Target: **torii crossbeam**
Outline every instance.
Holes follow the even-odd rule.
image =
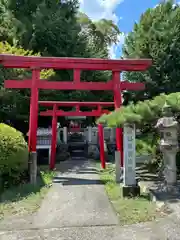
[[[32,79],[22,80],[6,80],[4,84],[5,88],[27,89],[27,88],[31,89],[30,117],[29,124],[31,130],[29,134],[30,147],[29,151],[34,154],[34,159],[36,159],[36,139],[38,112],[38,93],[40,89],[69,90],[96,90],[113,91],[114,95],[114,102],[115,108],[120,108],[122,104],[121,98],[121,94],[123,90],[140,90],[144,89],[144,84],[138,83],[120,82],[120,73],[123,71],[145,71],[152,65],[152,61],[148,59],[127,59],[123,60],[97,59],[69,58],[45,57],[34,57],[24,56],[6,55],[0,54],[0,63],[3,67],[8,68],[24,68],[32,70]],[[40,80],[40,71],[43,69],[73,69],[73,81],[71,82],[65,80],[63,81],[56,81]],[[112,72],[112,79],[107,82],[81,82],[81,70],[101,70],[103,71],[108,70]],[[122,129],[118,128],[116,130],[116,136],[117,150],[121,152],[121,167],[123,164],[123,144]]]

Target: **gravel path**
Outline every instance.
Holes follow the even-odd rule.
[[[105,193],[103,185],[101,185],[97,172],[86,162],[78,161],[72,169],[72,167],[75,163],[69,162],[61,164],[61,171],[58,175],[53,186],[38,212],[30,218],[9,221],[9,225],[0,224],[0,240],[43,240],[95,240],[99,239],[114,240],[180,240],[180,221],[174,213],[165,218],[155,222],[121,227],[118,224],[118,219],[111,206]]]

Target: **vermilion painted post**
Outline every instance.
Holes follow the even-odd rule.
[[[38,117],[38,89],[37,82],[39,81],[40,77],[40,69],[33,69],[32,72],[32,76],[31,95],[30,109],[29,130],[29,148],[30,152],[29,157],[29,165],[30,177],[30,181],[32,184],[36,184],[37,178],[37,154],[36,149],[37,139],[37,135]]]
[[[123,167],[123,163],[124,165],[123,160],[123,129],[121,128],[116,128],[116,140],[117,150],[120,151],[121,158],[120,159],[120,166]]]
[[[32,129],[31,127],[32,123],[31,125],[32,121],[32,113],[33,115],[32,110],[32,103],[31,105],[32,99],[31,101],[32,97],[31,96],[30,101],[30,111],[29,120],[29,124],[28,139],[28,148],[29,156],[28,165],[28,169],[30,180],[31,182],[31,168],[32,170],[31,163],[32,165],[31,160],[31,155],[30,155],[32,150],[31,141]]]
[[[104,133],[102,124],[98,124],[98,128],[99,140],[100,151],[100,155],[101,165],[104,170],[106,167],[105,157],[104,146]]]
[[[32,96],[30,99],[30,111],[29,120],[29,124],[28,139],[28,150],[30,154],[32,148],[31,145],[31,141],[32,129],[31,127],[32,123],[31,125],[32,119],[32,113],[33,115],[32,111],[32,107],[31,100]]]
[[[52,133],[51,148],[50,163],[50,168],[52,171],[55,167],[55,161],[56,153],[57,137],[57,118],[56,114],[57,106],[55,105],[54,104],[53,109],[52,125]]]
[[[28,143],[30,151],[32,152],[36,152],[37,136],[38,117],[38,94],[37,81],[39,81],[40,77],[40,69],[33,69],[32,72],[32,81],[31,92],[30,109],[29,127],[29,143]]]
[[[121,85],[120,72],[113,72],[112,75],[113,73],[114,90],[114,97],[115,109],[120,108],[122,104],[121,91]],[[121,128],[116,128],[116,139],[117,151],[120,151],[121,157],[120,162],[121,160],[120,164],[122,168],[123,166],[123,129]]]

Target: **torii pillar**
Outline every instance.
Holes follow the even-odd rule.
[[[121,107],[122,106],[121,89],[121,83],[120,72],[118,71],[112,73],[112,77],[114,85],[114,99],[115,109],[117,109]],[[121,128],[116,128],[116,143],[117,151],[120,151],[120,163],[121,169],[123,166],[123,129]]]
[[[33,68],[32,71],[32,79],[31,90],[30,109],[29,128],[29,134],[28,139],[29,137],[28,143],[29,153],[29,157],[30,177],[30,181],[33,185],[34,184],[36,183],[37,171],[37,149],[36,151],[37,136],[38,116],[38,92],[37,81],[39,81],[40,77],[40,72],[41,70],[37,68]]]
[[[53,107],[52,125],[52,131],[51,146],[50,164],[50,168],[52,171],[55,167],[56,150],[57,142],[57,118],[56,114],[57,108],[56,103]]]

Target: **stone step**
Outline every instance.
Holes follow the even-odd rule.
[[[84,151],[73,151],[75,152],[71,152],[71,158],[72,156],[75,157],[77,156],[78,157],[85,157],[85,155],[86,155]]]
[[[75,155],[80,154],[84,154],[85,152],[85,150],[83,149],[73,149],[75,150],[71,150],[70,153],[71,154],[77,154]]]
[[[77,150],[81,151],[84,151],[88,148],[84,145],[75,145],[73,146],[69,146],[69,150],[70,152],[75,151],[79,151]]]
[[[79,160],[84,161],[88,159],[85,157],[75,156],[71,156],[71,159],[76,161]]]
[[[70,146],[85,146],[87,144],[83,142],[71,142],[67,144]]]

